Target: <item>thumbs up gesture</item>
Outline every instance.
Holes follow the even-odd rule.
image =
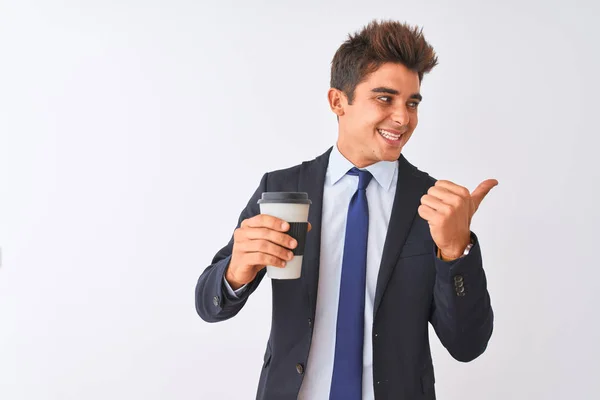
[[[446,180],[438,180],[421,199],[421,204],[418,209],[419,215],[428,222],[432,238],[441,252],[442,260],[453,260],[461,257],[465,249],[470,242],[470,226],[472,218],[483,200],[494,186],[498,185],[498,181],[494,179],[488,179],[479,184],[472,193],[466,188]]]

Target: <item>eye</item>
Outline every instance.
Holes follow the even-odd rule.
[[[412,109],[416,109],[419,105],[419,102],[415,102],[413,101],[408,103],[408,107]]]
[[[392,99],[391,96],[381,96],[377,98],[377,99],[381,100],[386,103],[390,103]]]

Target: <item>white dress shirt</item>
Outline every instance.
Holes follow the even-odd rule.
[[[335,145],[331,153],[324,186],[321,232],[321,249],[317,300],[313,336],[304,378],[298,397],[299,400],[313,400],[328,399],[329,395],[334,363],[338,306],[347,215],[350,201],[358,187],[358,176],[345,175],[354,165],[341,154]],[[363,375],[363,400],[374,400],[372,342],[373,308],[378,275],[397,184],[398,170],[398,163],[382,161],[365,168],[374,176],[366,190],[369,212],[369,229],[368,233],[364,322]]]
[[[331,152],[324,187],[321,232],[321,248],[317,300],[312,341],[302,386],[298,395],[298,400],[315,400],[328,399],[329,395],[334,363],[337,317],[347,214],[350,201],[358,187],[358,176],[345,174],[355,166],[342,155],[336,145]],[[364,324],[363,371],[362,400],[374,400],[373,375],[372,338],[373,310],[377,281],[384,245],[396,190],[398,173],[398,163],[382,161],[365,168],[374,176],[366,190],[369,212],[369,224],[367,254]],[[235,297],[244,290],[245,286],[234,292],[225,279],[224,281],[228,294]]]

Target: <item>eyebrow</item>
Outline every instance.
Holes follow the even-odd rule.
[[[371,92],[376,93],[384,93],[388,94],[397,95],[399,94],[399,91],[386,87],[379,87],[372,89]],[[410,96],[411,99],[416,99],[420,101],[422,101],[422,95],[418,93],[415,93]]]

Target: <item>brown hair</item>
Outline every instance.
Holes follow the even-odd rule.
[[[422,28],[414,27],[395,21],[384,21],[380,22],[373,20],[358,33],[348,35],[348,39],[339,47],[333,58],[331,68],[331,87],[343,91],[346,95],[350,104],[352,103],[356,86],[360,83],[371,73],[375,71],[385,62],[399,63],[417,73],[421,82],[424,74],[430,72],[433,67],[437,65],[437,57],[431,45],[426,42],[422,32]]]

